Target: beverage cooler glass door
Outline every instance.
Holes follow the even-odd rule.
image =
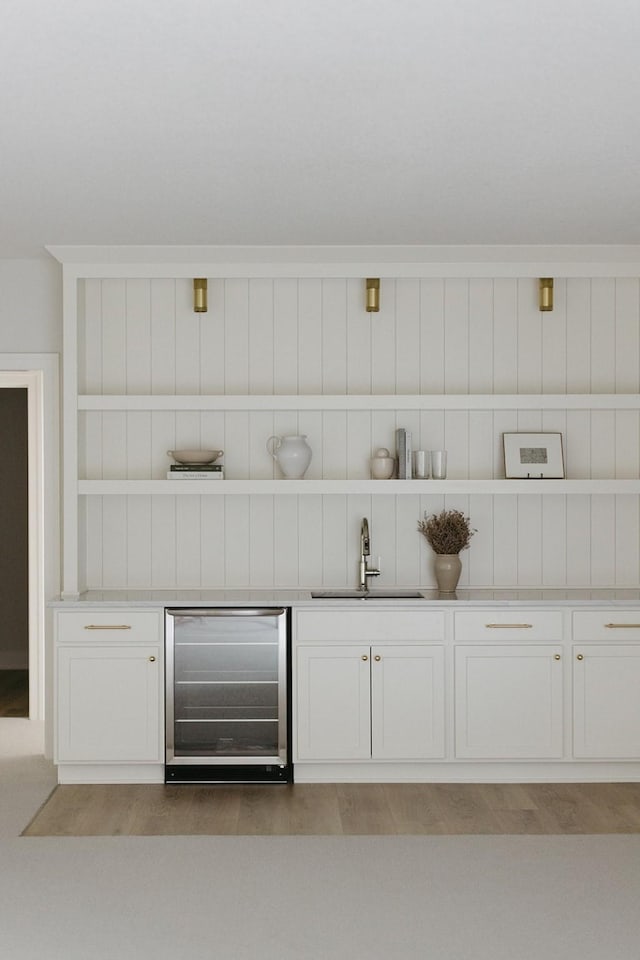
[[[188,765],[195,770],[195,779],[207,779],[205,771],[196,767],[219,765],[237,766],[238,779],[242,778],[240,768],[249,769],[250,776],[259,777],[257,767],[288,767],[287,681],[288,677],[287,611],[282,608],[235,608],[166,609],[167,685],[166,716],[166,767]],[[180,780],[182,774],[177,770],[170,776]]]

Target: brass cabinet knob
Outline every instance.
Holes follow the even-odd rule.
[[[382,659],[380,655],[375,655],[374,658],[374,660],[378,662]]]
[[[149,662],[154,662],[156,661],[156,657],[155,656],[151,656],[147,659],[149,659]]]
[[[578,654],[576,659],[580,661],[582,661],[584,658],[582,654]]]
[[[561,656],[560,654],[556,654],[555,656],[554,654],[554,659],[557,661],[561,660]]]
[[[368,656],[365,654],[361,656],[361,658],[363,661],[367,661],[368,660]]]

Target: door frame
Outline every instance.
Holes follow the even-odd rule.
[[[59,427],[59,359],[57,354],[0,354],[0,388],[27,388],[28,460],[28,538],[29,708],[29,720],[45,721],[45,730],[51,729],[51,653],[46,642],[50,620],[46,603],[60,594],[60,536]]]

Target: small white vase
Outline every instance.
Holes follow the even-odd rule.
[[[269,453],[278,465],[285,479],[302,479],[311,461],[312,451],[306,440],[306,435],[294,435],[290,436],[273,436],[268,439],[266,446]]]
[[[438,589],[441,594],[454,594],[461,574],[462,564],[458,554],[449,555],[441,554],[436,554],[434,563],[435,573]]]

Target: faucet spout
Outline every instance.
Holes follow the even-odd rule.
[[[362,592],[367,593],[369,589],[368,582],[368,577],[380,576],[380,569],[370,565],[371,554],[369,526],[367,518],[363,518],[361,523],[360,536],[359,584],[359,588]]]

